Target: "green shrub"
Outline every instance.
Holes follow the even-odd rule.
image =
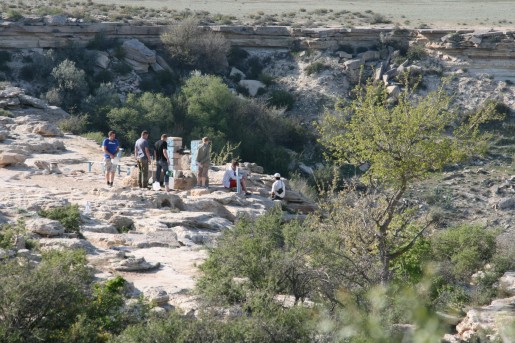
[[[383,15],[376,13],[374,13],[370,19],[370,23],[373,24],[388,24],[392,22],[392,21],[388,19]]]
[[[122,61],[123,62],[117,62],[112,64],[112,69],[115,74],[122,75],[122,76],[127,74],[131,72],[132,71],[132,67],[126,63]]]
[[[188,17],[180,23],[161,35],[161,40],[172,56],[176,61],[186,66],[199,69],[204,72],[220,72],[224,70],[228,64],[227,59],[227,55],[229,51],[230,45],[226,39],[221,34],[202,29],[198,20],[193,17]]]
[[[309,75],[316,74],[326,69],[328,69],[328,66],[321,62],[317,61],[318,62],[314,62],[309,65],[304,69],[308,76]]]
[[[94,81],[98,83],[109,83],[109,82],[113,81],[114,77],[113,73],[111,71],[102,69],[104,70],[101,70],[94,75]]]
[[[99,144],[97,145],[101,145],[104,139],[105,139],[105,135],[101,132],[90,132],[80,135],[83,137],[93,140]]]
[[[227,57],[229,65],[239,67],[237,68],[243,69],[244,62],[249,55],[249,53],[245,50],[236,46],[231,46]]]
[[[6,19],[9,20],[13,21],[17,21],[23,18],[23,15],[17,10],[11,8],[7,10],[6,15]]]
[[[80,102],[88,93],[88,85],[86,79],[86,74],[84,70],[77,68],[75,62],[66,59],[52,70],[52,75],[55,81],[55,87],[48,92],[47,91],[46,98],[52,103],[62,107],[66,110],[72,112],[76,111]]]
[[[416,44],[412,45],[408,48],[406,56],[409,60],[411,62],[418,60],[421,60],[427,56],[428,54],[424,46]]]
[[[481,268],[491,259],[495,252],[495,238],[498,233],[494,230],[489,230],[477,225],[463,225],[456,227],[443,230],[432,236],[431,243],[433,251],[433,258],[437,261],[449,263],[453,275],[459,280],[467,281],[470,276]]]
[[[267,86],[271,86],[275,81],[273,80],[276,79],[272,76],[268,74],[262,73],[260,73],[258,77],[259,82],[260,81]]]
[[[111,49],[114,47],[119,47],[120,43],[115,39],[109,38],[107,38],[106,33],[103,31],[99,31],[101,32],[97,32],[92,40],[88,42],[87,47],[88,49],[101,50],[106,50]]]
[[[7,51],[0,51],[0,65],[2,65],[6,64],[6,63],[11,61],[11,54]]]
[[[43,217],[59,221],[65,228],[67,232],[76,233],[80,233],[81,216],[80,218],[79,206],[76,204],[72,204],[45,210],[41,210],[37,213]]]
[[[72,325],[77,315],[83,310],[89,286],[93,280],[93,275],[89,269],[85,267],[86,261],[84,253],[78,251],[68,252],[53,251],[43,254],[42,261],[38,264],[27,263],[27,261],[15,260],[0,263],[0,315],[2,319],[0,323],[0,342],[31,342],[42,341],[63,342],[58,337]]]
[[[80,115],[76,116],[71,116],[67,118],[61,120],[57,123],[59,128],[65,132],[68,132],[76,135],[81,134],[85,132],[89,123],[89,119],[87,115]]]
[[[269,106],[274,106],[278,108],[285,108],[287,111],[292,109],[295,102],[295,98],[290,92],[283,90],[272,90],[270,97],[267,102]]]
[[[247,79],[257,79],[261,73],[264,67],[262,62],[259,57],[255,56],[251,56],[253,57],[248,58],[246,62],[246,66],[245,73],[247,77]]]
[[[37,67],[33,64],[32,63],[30,64],[25,65],[20,69],[19,74],[19,76],[22,80],[31,82],[30,81],[34,80],[34,79],[36,75],[36,71],[35,71]]]

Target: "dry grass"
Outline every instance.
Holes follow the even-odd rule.
[[[382,2],[371,0],[356,1],[348,0],[323,0],[315,2],[306,0],[299,0],[293,3],[268,0],[246,2],[238,0],[151,0],[141,2],[144,6],[136,6],[134,0],[110,0],[100,1],[84,0],[80,1],[60,0],[0,0],[0,7],[3,13],[20,13],[24,15],[36,15],[61,14],[89,21],[116,21],[162,25],[172,24],[194,14],[205,25],[289,25],[297,27],[331,26],[357,27],[402,25],[408,27],[474,28],[478,27],[515,28],[514,20],[508,15],[515,12],[515,3],[502,0],[491,0],[487,2],[476,0],[423,0],[415,2],[395,1],[388,2],[388,7]]]

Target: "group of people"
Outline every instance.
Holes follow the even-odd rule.
[[[149,181],[148,172],[151,161],[151,155],[148,140],[149,132],[144,130],[134,146],[134,158],[136,159],[138,168],[138,187],[147,189]],[[109,131],[108,136],[102,143],[102,149],[104,153],[105,177],[108,186],[112,187],[116,168],[114,161],[120,150],[120,146],[115,131]],[[156,172],[154,182],[160,182],[162,171],[164,174],[164,184],[166,192],[170,192],[169,181],[169,166],[170,156],[168,155],[167,134],[162,134],[160,140],[155,143],[154,150],[154,159],[156,162]],[[211,163],[211,147],[209,137],[204,137],[198,149],[195,161],[197,168],[197,187],[202,187],[209,188],[208,181],[208,173]],[[242,192],[246,195],[251,195],[247,188],[247,174],[239,169],[239,161],[233,160],[230,166],[225,172],[222,181],[224,187],[230,189],[238,188],[238,182]],[[271,194],[272,199],[283,199],[286,192],[286,188],[279,173],[274,174],[275,181],[272,185]]]

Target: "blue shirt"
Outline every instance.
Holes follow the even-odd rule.
[[[104,140],[102,146],[105,147],[108,152],[114,155],[116,155],[117,152],[119,147],[119,143],[117,139],[112,140],[112,141],[107,138],[105,139]],[[104,157],[107,158],[111,158],[110,154],[104,153]]]

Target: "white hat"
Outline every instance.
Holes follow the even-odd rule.
[[[274,176],[275,178],[279,178],[282,176],[278,173],[275,173]]]

